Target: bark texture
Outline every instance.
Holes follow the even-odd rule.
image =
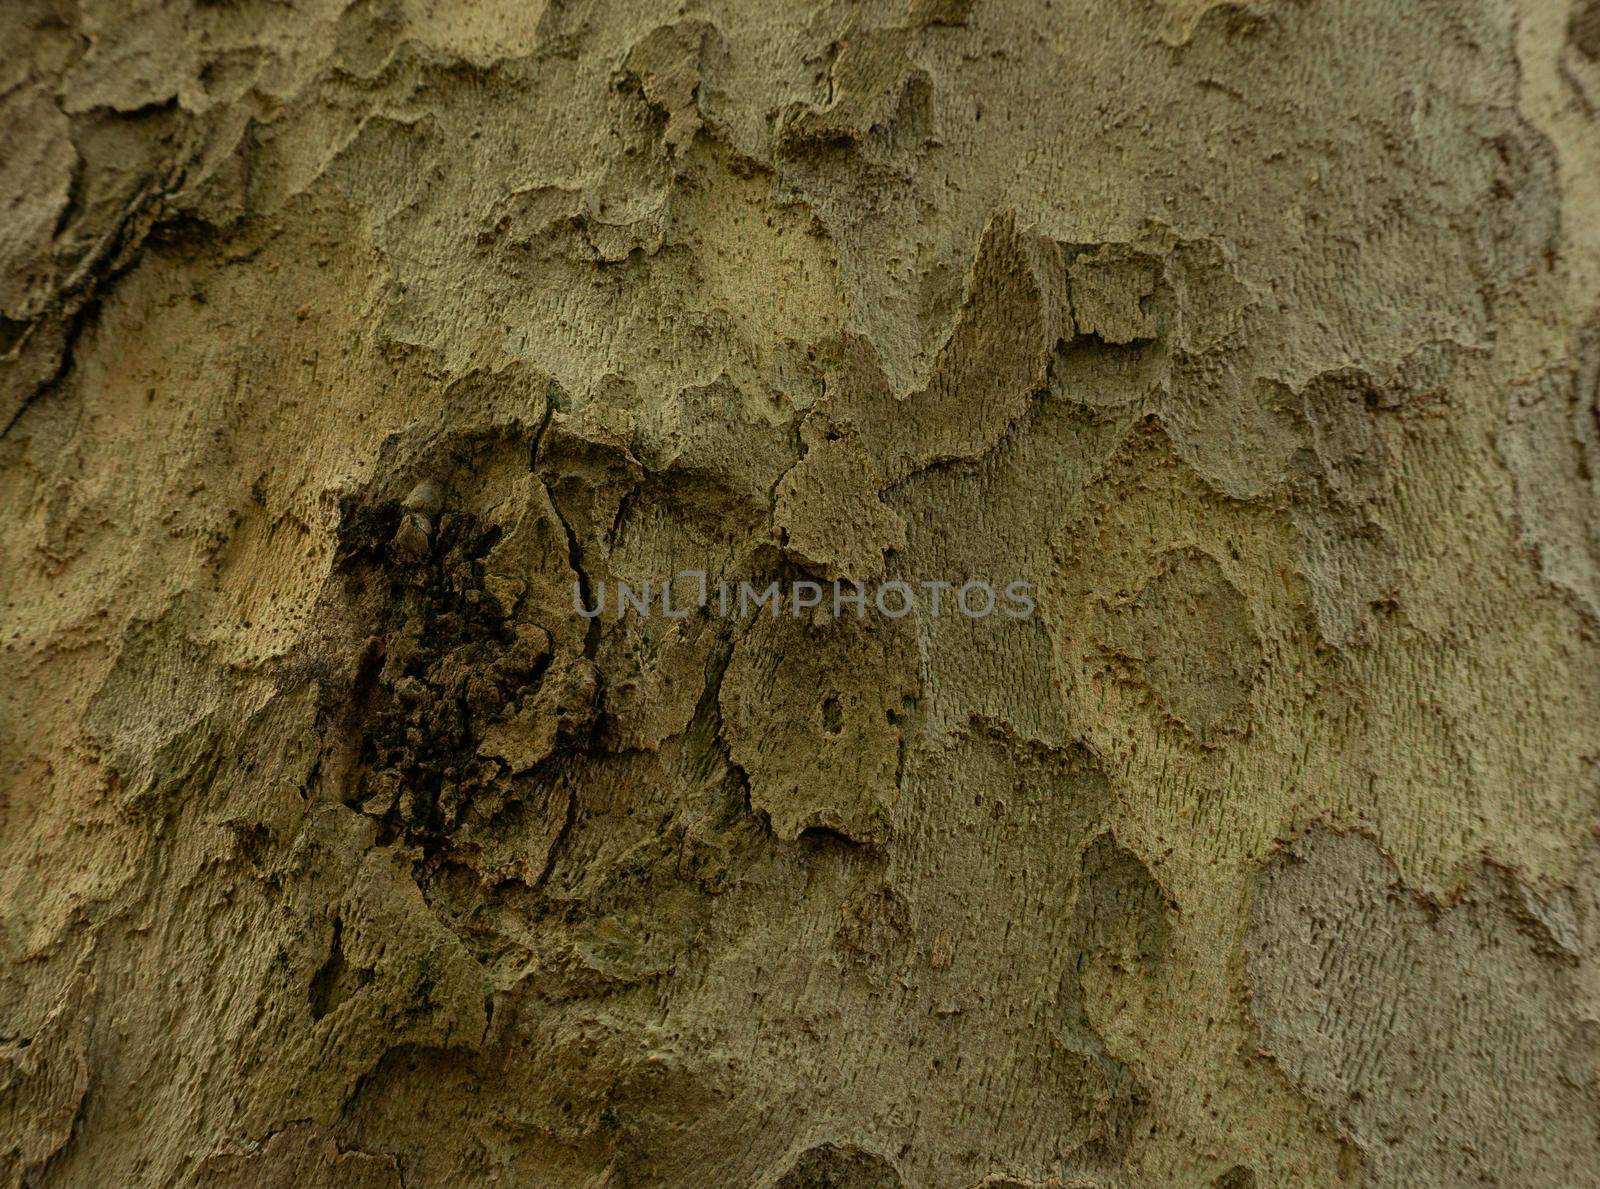
[[[0,1186],[1080,1186],[1581,1186],[1600,1182],[1600,0],[687,0],[6,0],[0,47]],[[692,569],[726,581],[1031,581],[1033,618],[575,615],[572,599]]]

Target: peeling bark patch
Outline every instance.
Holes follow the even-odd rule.
[[[1109,1154],[1120,1150],[1128,1141],[1145,1107],[1145,1093],[1132,1070],[1109,1054],[1092,1017],[1095,1011],[1110,1009],[1147,985],[1156,965],[1166,957],[1172,929],[1171,902],[1142,861],[1108,834],[1100,834],[1086,847],[1080,862],[1078,892],[1069,944],[1071,962],[1065,970],[1056,1003],[1056,1032],[1063,1046],[1084,1061],[1083,1075],[1098,1100],[1099,1116],[1094,1146]]]
[[[1053,379],[1062,396],[1102,410],[1171,396],[1193,405],[1198,384],[1185,382],[1201,360],[1219,353],[1257,299],[1240,280],[1226,245],[1207,239],[1184,240],[1160,223],[1151,222],[1129,241],[1059,244],[1065,264],[1065,286],[1070,302],[1070,328],[1054,360]],[[1208,457],[1224,453],[1199,446]]]
[[[1241,730],[1249,720],[1251,686],[1263,658],[1261,642],[1251,621],[1249,604],[1212,557],[1197,550],[1168,553],[1146,587],[1111,618],[1106,634],[1108,646],[1132,661],[1170,715],[1202,742],[1214,746],[1225,732]]]
[[[1078,256],[1068,268],[1074,322],[1078,333],[1095,337],[1109,344],[1121,345],[1154,338],[1157,331],[1149,307],[1155,295],[1160,266],[1159,258],[1139,251],[1128,245],[1105,245]]]
[[[1569,38],[1571,45],[1587,58],[1600,61],[1600,0],[1583,0],[1573,7],[1569,22]]]
[[[904,29],[863,30],[842,41],[832,64],[830,86],[831,101],[821,107],[799,103],[786,112],[779,137],[783,151],[799,155],[821,146],[843,145],[880,150],[893,146],[889,138],[895,134],[911,148],[920,147],[918,141],[927,134],[929,76],[909,61],[910,34]]]
[[[402,1184],[396,1163],[392,1158],[359,1151],[343,1151],[328,1128],[308,1123],[295,1123],[278,1132],[251,1151],[215,1153],[204,1160],[192,1184],[198,1189],[301,1189],[312,1184],[323,1189],[401,1189]]]
[[[1273,859],[1258,877],[1247,944],[1252,1014],[1264,1049],[1363,1153],[1371,1183],[1380,1186],[1495,1184],[1559,1188],[1588,1182],[1600,1161],[1599,1029],[1593,986],[1593,948],[1577,956],[1551,951],[1544,930],[1529,930],[1513,877],[1485,869],[1456,902],[1439,909],[1406,890],[1390,860],[1366,837],[1318,828]]]
[[[1567,28],[1567,44],[1562,63],[1563,76],[1591,118],[1600,113],[1600,0],[1580,0],[1572,9]]]
[[[688,20],[656,28],[629,50],[624,67],[624,81],[638,87],[645,100],[666,119],[663,140],[670,149],[680,152],[700,129],[701,121],[697,101],[702,79],[702,57],[707,53],[717,37],[714,27],[703,21]]]
[[[89,1010],[95,1000],[96,982],[87,968],[75,975],[34,1036],[0,1041],[0,1182],[9,1185],[34,1184],[51,1157],[69,1143],[91,1083],[88,1047]]]
[[[1259,1183],[1255,1173],[1251,1168],[1244,1166],[1235,1166],[1213,1180],[1212,1185],[1217,1189],[1255,1189]]]
[[[885,984],[899,973],[911,954],[913,941],[908,908],[892,886],[886,884],[857,895],[842,907],[840,924],[836,937],[837,943],[848,959],[876,983]]]
[[[1081,883],[1074,915],[1073,948],[1087,961],[1105,963],[1125,972],[1147,967],[1165,957],[1171,940],[1171,900],[1140,858],[1108,834],[1099,834],[1086,848],[1081,861]]]
[[[1512,391],[1498,445],[1514,480],[1517,518],[1523,538],[1537,557],[1541,573],[1548,582],[1572,595],[1592,619],[1600,619],[1600,323],[1585,328],[1574,364]]]
[[[158,807],[177,793],[204,763],[220,726],[213,716],[230,683],[209,660],[205,648],[195,640],[194,608],[181,599],[154,622],[129,625],[115,664],[91,703],[85,721],[122,783],[122,795],[131,803]]]
[[[937,463],[979,459],[994,447],[1046,385],[1050,356],[1065,330],[1065,297],[1056,245],[1019,226],[1014,214],[998,213],[984,227],[958,319],[926,387],[902,401],[893,396],[874,345],[849,336],[829,345],[830,364],[824,399],[807,415],[800,432],[808,452],[777,486],[774,522],[791,554],[827,573],[863,580],[883,573],[883,551],[904,546],[904,522],[878,499],[883,490]]]
[[[766,812],[778,837],[791,840],[808,828],[823,828],[866,843],[886,840],[892,810],[898,798],[902,716],[917,689],[914,665],[905,633],[887,624],[867,624],[848,615],[819,625],[787,618],[759,618],[737,643],[722,684],[721,703],[730,754],[749,776],[751,808]]]
[[[902,1189],[905,1183],[891,1162],[879,1154],[848,1144],[825,1143],[809,1149],[796,1158],[795,1163],[772,1183],[772,1189]]]

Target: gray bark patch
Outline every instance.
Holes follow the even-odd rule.
[[[1574,904],[1571,912],[1584,921],[1581,941],[1547,925],[1564,914],[1532,910],[1509,876],[1483,870],[1455,903],[1441,909],[1405,890],[1391,861],[1367,838],[1317,829],[1272,861],[1259,876],[1247,944],[1252,1010],[1261,1041],[1289,1077],[1364,1152],[1369,1184],[1381,1186],[1515,1185],[1561,1187],[1588,1183],[1600,1159],[1600,1095],[1595,1084],[1600,1028],[1595,1017],[1595,903]]]

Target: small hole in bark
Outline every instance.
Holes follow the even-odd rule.
[[[825,730],[832,735],[839,735],[842,730],[842,714],[839,707],[837,694],[830,693],[825,699],[821,708],[822,723]]]

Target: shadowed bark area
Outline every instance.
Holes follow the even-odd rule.
[[[800,0],[792,5],[604,0],[8,0],[0,50],[0,1186],[998,1187],[1569,1186],[1600,1182],[1600,840],[1600,5],[1590,0]]]

